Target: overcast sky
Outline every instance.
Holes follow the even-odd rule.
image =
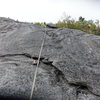
[[[100,0],[0,0],[0,17],[9,17],[16,20],[18,19],[19,21],[34,22],[56,22],[61,19],[64,15],[65,12],[67,16],[68,15],[69,15],[76,19],[78,19],[79,16],[82,16],[89,20],[90,19],[94,19],[92,20],[99,19],[100,21]]]

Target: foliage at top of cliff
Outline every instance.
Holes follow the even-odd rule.
[[[78,20],[73,19],[71,16],[67,16],[62,20],[60,20],[56,23],[55,23],[58,28],[67,28],[80,30],[90,34],[100,35],[100,21],[99,20],[93,21],[95,20],[87,20],[84,18],[80,16]],[[43,23],[37,22],[39,23],[35,23],[41,26],[44,26],[44,23]]]

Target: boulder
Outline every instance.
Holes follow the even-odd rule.
[[[37,75],[36,80],[35,88],[33,92],[33,96],[32,100],[100,100],[100,36],[93,35],[91,34],[87,34],[81,31],[77,30],[70,29],[64,28],[44,28],[40,26],[29,23],[15,21],[11,19],[5,18],[1,17],[3,18],[0,18],[0,98],[7,100],[9,99],[12,100],[29,100],[31,92],[34,76],[35,71],[37,66],[35,65],[34,64],[33,58],[35,58],[39,56],[42,41],[43,41],[44,34],[46,34],[45,42],[43,48],[41,56],[44,59],[40,61]]]
[[[57,25],[52,23],[48,23],[47,22],[46,27],[54,29],[57,29],[59,27],[55,26]]]

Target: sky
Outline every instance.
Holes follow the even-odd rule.
[[[88,20],[93,19],[91,20],[96,20],[96,19],[100,20],[100,0],[0,0],[0,17],[7,17],[12,18],[12,19],[21,21],[26,22],[46,22],[50,23],[50,22],[54,23],[60,20],[62,20],[65,16],[70,16],[76,20],[81,16]]]

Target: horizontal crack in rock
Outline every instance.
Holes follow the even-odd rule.
[[[4,57],[17,56],[24,56],[28,58],[32,58],[33,57],[29,54],[27,53],[24,53],[20,54],[10,54],[0,55],[0,57]]]
[[[71,85],[69,86],[77,87],[77,89],[86,90],[92,94],[96,96],[99,96],[100,98],[100,95],[95,93],[90,89],[92,89],[89,85],[88,86],[86,82],[68,82],[68,81],[65,77],[65,76],[62,71],[57,68],[57,67],[52,64],[48,64],[55,69],[55,71],[57,82],[61,82],[63,80],[65,83]],[[77,93],[77,90],[76,91]]]
[[[68,81],[65,77],[65,76],[62,71],[57,68],[57,67],[53,65],[51,61],[46,62],[46,63],[42,61],[42,63],[45,63],[43,64],[49,65],[55,69],[54,74],[55,72],[56,76],[57,82],[61,82],[63,80],[65,83],[70,85],[71,86],[78,87],[80,89],[89,91],[90,93],[96,96],[99,96],[100,98],[100,95],[95,93],[91,90],[91,87],[86,84],[88,83],[82,82],[68,82]],[[31,59],[35,57],[33,57],[29,54],[27,53],[23,53],[21,54],[10,54],[0,55],[1,59],[3,57],[18,56],[24,56]],[[42,58],[45,59],[45,57]],[[11,63],[13,63],[12,61]],[[37,57],[36,56],[36,58],[37,58]]]
[[[44,63],[44,64],[49,65],[55,69],[54,73],[55,73],[57,81],[57,82],[61,82],[63,80],[66,84],[68,81],[65,77],[65,76],[61,70],[60,70],[50,62],[51,63],[46,63],[48,64]],[[48,60],[48,62],[49,62],[49,61]]]
[[[68,82],[69,85],[76,87],[79,87],[77,89],[87,90],[87,91],[96,96],[99,96],[100,98],[100,95],[95,93],[90,89],[92,89],[89,85],[88,86],[86,82]]]

